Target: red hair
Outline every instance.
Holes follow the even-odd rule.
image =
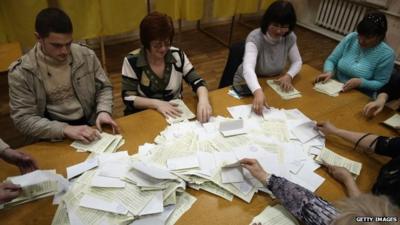
[[[150,49],[150,42],[156,40],[161,40],[163,41],[169,39],[171,44],[173,39],[174,33],[174,28],[172,20],[170,16],[155,11],[150,13],[141,21],[140,28],[140,39],[142,44],[146,49]]]

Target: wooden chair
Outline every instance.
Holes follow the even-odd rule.
[[[14,61],[18,59],[22,54],[21,45],[17,42],[10,42],[12,43],[8,43],[0,44],[0,73],[7,72],[8,70],[9,65]]]

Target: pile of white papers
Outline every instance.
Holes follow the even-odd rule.
[[[318,155],[320,150],[324,147],[325,139],[316,129],[315,123],[297,109],[281,110],[272,108],[264,111],[263,116],[251,115],[251,105],[242,105],[227,108],[237,120],[221,117],[211,118],[210,122],[202,125],[196,121],[190,122],[186,121],[169,126],[156,137],[155,144],[146,144],[139,147],[139,158],[172,171],[187,182],[188,186],[197,190],[204,190],[231,201],[234,195],[249,203],[257,191],[269,192],[266,188],[238,164],[239,160],[245,158],[256,158],[266,170],[276,175],[281,176],[314,192],[323,183],[324,179],[314,172],[320,166],[312,160],[314,155]],[[225,124],[239,121],[241,126],[234,126],[234,130],[245,129],[245,134],[230,136],[224,135],[222,131],[226,128]]]
[[[125,142],[125,141],[121,135],[115,135],[109,134],[105,132],[101,132],[103,133],[100,133],[101,138],[92,142],[88,144],[85,144],[80,141],[74,141],[70,146],[74,148],[79,152],[85,152],[102,153],[107,152],[111,153],[114,152],[120,148]]]
[[[165,168],[160,167],[152,163],[139,160],[137,156],[129,156],[125,150],[121,152],[93,154],[85,161],[67,168],[68,177],[72,178],[80,175],[74,182],[69,191],[63,196],[62,201],[53,220],[53,224],[129,224],[133,222],[133,224],[172,224],[176,222],[182,214],[188,210],[196,199],[185,192],[185,184],[183,180]],[[154,222],[160,220],[164,221],[158,223]]]
[[[55,170],[37,170],[30,173],[25,174],[20,176],[8,177],[5,182],[9,182],[18,185],[22,188],[22,193],[16,198],[9,202],[7,202],[1,207],[9,207],[17,205],[36,200],[42,198],[55,195],[53,203],[58,204],[58,197],[67,190],[69,185],[67,181],[60,174],[56,174]]]
[[[324,178],[314,172],[321,166],[312,158],[316,155],[327,163],[344,166],[353,173],[359,174],[361,167],[356,164],[351,164],[347,161],[331,160],[332,154],[325,149],[325,138],[317,131],[315,123],[298,109],[285,110],[272,108],[264,110],[263,116],[251,115],[251,105],[242,105],[228,108],[234,119],[219,116],[210,118],[210,122],[202,124],[197,121],[184,121],[170,124],[154,139],[154,143],[145,143],[139,147],[137,154],[129,156],[127,152],[105,153],[92,154],[85,161],[67,168],[68,179],[77,177],[62,201],[53,220],[53,224],[132,224],[136,225],[155,224],[173,224],[189,209],[196,199],[185,192],[186,186],[198,190],[203,190],[230,201],[236,196],[249,204],[257,191],[265,192],[274,197],[268,189],[240,165],[239,161],[244,158],[254,158],[258,160],[263,169],[274,175],[282,177],[313,192],[324,182]],[[270,222],[260,215],[257,221],[267,224],[275,222],[274,218],[283,218],[277,220],[285,224],[290,224],[285,213],[281,213],[280,207],[271,207],[262,214],[272,215]],[[240,135],[227,135],[222,133],[239,130],[246,130]]]
[[[342,90],[343,90],[343,86],[344,84],[332,79],[331,79],[326,82],[325,83],[321,82],[316,83],[314,86],[314,90],[326,94],[330,96],[337,97]]]
[[[302,96],[298,90],[294,88],[290,91],[286,92],[281,89],[280,85],[273,80],[267,80],[267,84],[280,96],[284,99],[287,100],[295,98],[303,97]]]
[[[192,119],[196,117],[190,110],[186,105],[181,99],[173,99],[175,100],[171,100],[170,103],[174,103],[178,105],[176,106],[182,113],[181,115],[175,118],[169,117],[167,118],[167,122],[170,124]]]

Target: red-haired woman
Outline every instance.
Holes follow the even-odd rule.
[[[152,12],[145,17],[141,22],[140,27],[140,39],[143,46],[139,49],[133,51],[126,56],[123,63],[122,72],[122,96],[126,106],[125,115],[130,114],[145,109],[155,109],[167,117],[175,117],[180,115],[181,113],[175,104],[169,102],[170,100],[182,98],[182,80],[185,80],[197,94],[199,100],[197,107],[197,119],[201,122],[207,122],[211,115],[212,109],[208,99],[208,92],[205,81],[197,74],[185,53],[181,50],[175,47],[171,46],[174,34],[174,29],[172,20],[169,16],[156,12]]]

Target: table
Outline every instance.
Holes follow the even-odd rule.
[[[283,100],[270,88],[266,84],[265,79],[259,79],[265,92],[269,105],[278,108],[297,108],[310,118],[317,121],[328,120],[339,127],[356,131],[376,133],[383,135],[397,135],[394,131],[382,126],[379,122],[389,117],[393,112],[387,108],[371,121],[361,115],[362,107],[369,101],[368,97],[355,90],[347,93],[341,93],[339,97],[331,97],[317,92],[312,89],[312,80],[321,72],[307,65],[303,65],[301,72],[294,80],[294,85],[304,97],[290,100]],[[231,202],[203,191],[197,191],[187,188],[188,192],[198,198],[193,207],[178,220],[177,225],[190,224],[194,225],[215,224],[249,224],[253,217],[260,213],[267,205],[275,202],[269,196],[263,193],[257,193],[250,204],[236,198]],[[126,142],[121,149],[128,150],[130,154],[136,153],[138,146],[146,142],[152,143],[157,134],[167,126],[165,119],[155,110],[148,110],[117,119]],[[88,153],[77,153],[70,145],[70,140],[56,143],[42,142],[27,146],[20,149],[32,155],[36,158],[41,169],[55,169],[66,177],[66,167],[80,162],[86,159]],[[51,204],[51,197],[0,211],[0,224],[16,225],[21,224],[50,224],[57,207]],[[327,147],[348,158],[362,162],[363,168],[357,182],[363,192],[370,190],[382,165],[388,158],[375,156],[371,157],[352,151],[352,146],[343,140],[335,137],[327,137]],[[244,98],[239,100],[227,95],[228,88],[214,90],[209,94],[214,115],[230,116],[226,107],[235,105],[250,104],[253,98]],[[329,201],[334,201],[343,198],[345,194],[343,186],[328,175],[325,169],[321,168],[316,172],[327,179],[316,193]],[[19,171],[14,167],[0,161],[0,179],[4,179],[9,176],[17,175]],[[185,101],[189,108],[194,112],[196,108],[196,102],[194,98],[186,95]]]

